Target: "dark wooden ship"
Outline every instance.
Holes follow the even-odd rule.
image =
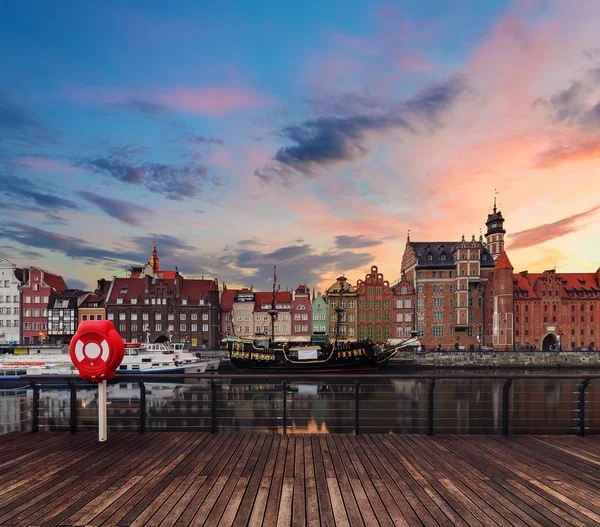
[[[275,305],[276,295],[279,290],[274,279],[271,309],[267,312],[271,318],[271,335],[257,338],[242,338],[232,335],[227,337],[226,341],[229,359],[236,368],[246,370],[275,371],[332,371],[355,370],[374,370],[386,363],[401,349],[417,343],[416,333],[393,346],[379,346],[367,339],[356,341],[338,341],[339,330],[345,309],[337,306],[336,337],[332,343],[311,343],[305,346],[295,346],[289,343],[276,343],[274,336],[274,325],[278,315]],[[340,301],[344,292],[340,287]]]

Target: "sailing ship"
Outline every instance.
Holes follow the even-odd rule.
[[[339,293],[340,301],[335,309],[336,313],[336,328],[334,341],[329,343],[311,343],[305,347],[275,342],[274,327],[279,314],[276,308],[276,296],[280,288],[276,283],[276,272],[274,271],[272,303],[268,312],[271,319],[271,335],[252,338],[242,338],[235,336],[235,327],[233,330],[234,334],[226,337],[227,350],[230,361],[236,368],[244,370],[277,371],[319,371],[374,370],[386,363],[400,350],[417,344],[417,333],[413,331],[412,336],[389,346],[379,346],[368,339],[356,341],[343,341],[339,339],[340,327],[345,311],[341,301],[346,290],[341,285]]]

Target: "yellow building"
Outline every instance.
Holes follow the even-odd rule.
[[[111,283],[103,279],[98,281],[98,287],[92,294],[90,292],[78,308],[78,325],[83,321],[94,320],[106,320],[105,305],[106,296],[110,287]]]
[[[329,338],[332,340],[336,338],[336,333],[338,325],[338,312],[335,310],[340,307],[345,310],[341,314],[339,326],[339,339],[354,341],[357,339],[357,289],[349,283],[345,276],[341,276],[326,290],[326,301],[328,306],[329,328]]]

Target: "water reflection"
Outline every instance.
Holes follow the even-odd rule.
[[[502,379],[448,379],[436,381],[434,392],[434,433],[476,433],[499,434],[502,430]],[[396,379],[380,379],[373,381],[361,381],[359,387],[359,421],[361,433],[427,433],[428,381],[424,378],[419,380]],[[356,383],[331,378],[322,382],[290,382],[286,389],[285,423],[289,433],[352,433],[355,426]],[[513,381],[509,400],[511,433],[573,433],[576,429],[578,380],[530,379]],[[282,382],[216,378],[217,428],[222,431],[247,430],[282,433],[284,422],[284,395]],[[186,430],[211,431],[211,382],[204,379],[190,384],[146,383],[147,431],[181,431]],[[138,430],[140,422],[140,393],[138,383],[121,383],[108,386],[109,430]],[[70,426],[70,392],[67,388],[42,387],[40,394],[40,426],[42,430],[68,430]],[[31,425],[31,390],[11,391],[0,392],[0,432],[29,429]],[[91,429],[97,426],[98,397],[96,388],[79,388],[77,395],[77,429]],[[600,382],[592,382],[586,393],[586,420],[589,433],[600,431]]]

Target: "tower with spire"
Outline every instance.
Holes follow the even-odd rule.
[[[151,267],[155,275],[158,275],[159,271],[159,260],[156,243],[154,243],[153,247],[152,254],[149,260],[149,264]]]
[[[497,209],[496,196],[494,196],[494,205],[492,214],[489,214],[486,223],[487,231],[485,235],[486,241],[486,246],[492,255],[495,262],[500,255],[504,252],[504,236],[506,232],[504,228],[504,219],[501,212]]]

